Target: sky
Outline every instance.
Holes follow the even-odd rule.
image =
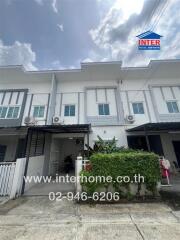
[[[69,69],[80,68],[80,62],[122,61],[122,65],[126,67],[143,66],[147,65],[151,59],[176,59],[180,58],[180,23],[179,18],[180,0],[0,0],[0,65],[23,65],[28,70]],[[151,51],[142,51],[138,50],[137,43],[138,40],[136,36],[148,30],[151,30],[163,36],[161,39],[161,50]]]

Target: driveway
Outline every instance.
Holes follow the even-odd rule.
[[[171,239],[176,240],[180,240],[180,212],[175,212],[166,205],[161,203],[143,204],[120,204],[96,205],[76,204],[71,201],[64,200],[60,202],[52,201],[54,202],[49,201],[48,197],[39,197],[24,197],[10,201],[4,205],[0,205],[0,240],[12,240],[16,239],[21,240],[28,240],[32,239],[45,240],[54,240],[58,239],[65,240],[107,240],[122,240],[120,239],[127,240],[167,240]]]

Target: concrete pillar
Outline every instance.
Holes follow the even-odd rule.
[[[16,160],[15,170],[14,174],[12,187],[10,195],[10,199],[12,199],[16,197],[17,196],[21,195],[21,189],[22,191],[24,173],[26,161],[26,158],[21,158]]]
[[[76,194],[77,192],[81,193],[82,191],[82,185],[81,187],[80,181],[76,180],[78,179],[78,176],[80,176],[80,172],[82,171],[82,157],[78,157],[76,160],[75,170],[76,182]]]

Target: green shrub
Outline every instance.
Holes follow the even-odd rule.
[[[134,174],[139,175],[144,177],[144,182],[148,190],[155,194],[157,182],[160,180],[160,170],[158,158],[157,154],[146,152],[129,150],[131,151],[124,151],[116,153],[106,154],[101,153],[93,154],[90,159],[92,165],[92,169],[90,172],[82,171],[81,174],[89,174],[89,176],[111,176],[113,180],[112,184],[115,190],[121,192],[120,187],[124,186],[127,190],[127,195],[130,194],[129,187],[130,183],[118,183],[116,180],[118,176],[129,176],[132,181],[134,180]],[[86,182],[81,184],[90,192],[97,190],[100,187],[106,187],[106,189],[109,187],[110,183],[92,183]],[[142,182],[138,183],[138,187],[137,196],[141,189]]]

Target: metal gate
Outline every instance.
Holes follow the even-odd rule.
[[[22,187],[24,178],[24,174],[26,162],[26,158],[20,158],[15,161],[17,162],[0,162],[0,197],[3,196],[7,196],[11,199],[15,198],[21,195]]]
[[[3,162],[1,163],[0,164],[0,196],[9,196],[11,193],[11,191],[13,183],[14,176],[16,165],[16,163],[14,162]]]

